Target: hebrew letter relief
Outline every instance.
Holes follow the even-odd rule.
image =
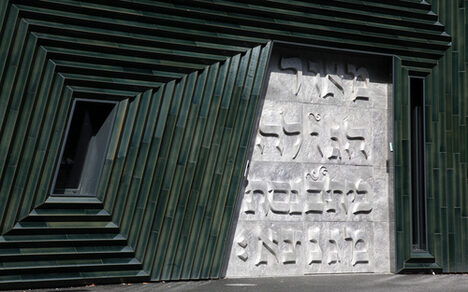
[[[341,150],[341,145],[345,144],[346,142],[343,135],[342,131],[339,126],[332,126],[330,130],[330,135],[331,145],[332,143],[331,149],[327,157],[331,160],[334,159],[340,160],[342,159]]]
[[[243,261],[245,261],[244,262],[248,260],[248,255],[246,251],[246,248],[248,244],[247,240],[244,234],[244,233],[243,229],[237,236],[235,241],[239,247],[240,247],[238,252],[237,253],[237,257]]]
[[[262,119],[260,122],[259,130],[261,137],[260,135],[257,141],[256,145],[260,148],[261,154],[264,154],[265,144],[264,140],[266,140],[262,137],[269,137],[267,136],[274,137],[276,140],[275,147],[279,152],[279,153],[282,157],[283,153],[283,149],[284,145],[283,146],[281,137],[282,133],[282,125],[266,124]]]
[[[269,257],[273,257],[276,263],[280,263],[278,258],[280,251],[278,244],[278,239],[277,232],[269,228],[266,230],[261,230],[258,236],[257,252],[257,256],[256,265],[267,264],[269,263],[268,260]]]
[[[353,207],[352,212],[355,214],[362,212],[370,212],[372,209],[372,207],[369,200],[368,199],[370,188],[369,184],[361,179],[360,179],[356,182],[355,187],[355,197],[353,201]]]
[[[318,113],[308,113],[308,118],[310,122],[308,123],[309,127],[308,134],[309,132],[310,136],[313,140],[312,148],[311,150],[315,152],[316,149],[318,154],[320,158],[323,158],[324,154],[323,153],[322,147],[320,144],[320,139],[322,138],[321,134],[322,130],[322,124],[324,123],[320,123],[321,119],[321,115]]]
[[[357,156],[360,152],[366,160],[369,158],[369,150],[366,143],[366,137],[368,137],[368,130],[364,128],[348,128],[348,124],[349,123],[345,122],[346,134],[347,140],[348,138],[348,142],[346,145],[346,150],[349,155],[349,159],[350,157]],[[353,150],[355,149],[351,149],[351,143],[353,143],[356,142],[360,145],[358,146],[359,152]]]
[[[340,256],[340,249],[338,245],[340,241],[340,233],[338,229],[334,228],[330,230],[330,236],[328,241],[327,250],[328,255],[327,258],[327,263],[330,265],[339,263],[341,261]]]
[[[314,75],[310,84],[308,85],[312,87],[311,93],[312,91],[311,101],[313,101],[315,96],[319,97],[321,99],[325,99],[332,98],[342,100],[345,94],[345,87],[343,83],[344,71],[342,64],[327,64],[326,66],[327,70],[323,74],[323,66],[320,62],[310,61],[309,59],[308,66],[308,71]]]
[[[268,213],[269,207],[267,197],[269,192],[271,192],[271,187],[268,181],[260,180],[249,180],[248,185],[247,185],[243,202],[243,211],[248,214],[255,214],[257,210],[262,210],[264,214]]]
[[[319,243],[320,239],[320,228],[318,227],[310,227],[308,230],[308,264],[310,265],[316,263],[314,264],[321,263],[322,261],[322,250]]]
[[[270,204],[270,208],[273,212],[282,213],[289,213],[291,196],[292,191],[290,183],[286,182],[272,182],[273,190],[268,193],[268,200]]]
[[[291,69],[296,72],[296,85],[294,89],[294,95],[298,95],[302,85],[302,74],[303,76],[302,67],[302,62],[300,58],[293,57],[289,58],[282,57],[281,62],[280,68],[284,70]]]
[[[348,121],[344,120],[341,126],[336,124],[330,128],[330,142],[331,146],[329,152],[327,156],[329,160],[340,160],[345,159],[349,160],[359,158],[363,158],[368,161],[370,155],[370,151],[368,146],[366,142],[366,137],[369,137],[368,129],[364,128],[351,128]]]
[[[369,78],[369,74],[366,68],[362,67],[356,69],[356,66],[348,64],[348,73],[353,77],[353,81],[352,92],[350,96],[353,102],[359,99],[368,101],[370,99],[370,95],[368,89]]]
[[[268,148],[268,141],[274,140],[273,147],[269,147],[277,150],[277,154],[288,159],[296,159],[302,145],[303,140],[302,135],[303,130],[302,115],[297,115],[296,121],[292,121],[286,118],[286,113],[282,111],[277,112],[272,112],[272,117],[275,117],[275,121],[266,122],[263,118],[260,120],[259,131],[256,141],[256,145],[260,151],[261,155],[265,154],[266,148]]]
[[[300,246],[302,238],[302,232],[297,230],[291,229],[285,229],[287,230],[283,230],[282,235],[283,240],[284,248],[282,252],[282,263],[285,264],[292,264],[296,263],[297,259],[297,250],[298,246]]]
[[[284,113],[280,111],[282,126],[285,134],[288,135],[295,135],[296,139],[294,143],[293,148],[290,153],[292,154],[292,159],[296,158],[300,150],[302,143],[302,119],[297,122],[287,123],[285,120]],[[299,115],[300,119],[303,116]]]
[[[345,231],[345,239],[352,242],[352,265],[354,266],[359,263],[369,263],[369,257],[367,244],[368,242],[366,233],[358,229],[357,230],[346,226]]]
[[[281,229],[277,232],[269,228],[266,230],[260,230],[258,237],[258,244],[256,265],[267,264],[294,264],[297,260],[297,248],[300,246],[302,238],[302,231],[291,229]],[[269,262],[269,258],[274,258],[274,262]]]
[[[327,168],[321,165],[319,168],[315,170],[311,173],[307,173],[305,177],[306,194],[305,211],[306,213],[313,212],[317,213],[322,213],[324,209],[325,205],[324,198],[324,193],[329,187],[329,180]]]
[[[324,50],[312,51],[286,50],[285,45],[273,50],[268,74],[269,82],[265,97],[256,135],[249,159],[251,166],[241,173],[246,176],[245,185],[232,244],[227,277],[287,276],[316,273],[391,272],[382,267],[390,256],[390,232],[389,211],[383,208],[385,202],[391,202],[388,183],[392,179],[385,169],[386,161],[392,158],[388,154],[391,109],[388,97],[391,93],[391,71],[387,75],[381,69],[391,67],[391,59],[388,63],[371,62],[378,59],[351,52],[341,55]]]
[[[322,86],[323,81],[321,77],[322,71],[322,64],[318,62],[314,62],[310,61],[308,63],[308,69],[314,76],[311,81],[310,84],[311,88],[312,86],[311,94],[308,101],[310,102],[314,102],[314,97],[317,97],[321,98],[322,96],[322,90],[323,84]]]
[[[322,89],[322,93],[320,97],[326,99],[324,98],[332,97],[338,99],[342,99],[345,93],[344,91],[343,80],[344,71],[342,65],[334,64],[327,66],[327,72],[331,72],[325,75],[324,81],[324,85]]]

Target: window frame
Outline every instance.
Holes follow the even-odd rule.
[[[410,210],[411,230],[410,234],[411,238],[411,252],[424,253],[428,251],[428,244],[427,207],[427,203],[426,192],[427,188],[426,165],[426,137],[425,133],[426,129],[425,106],[426,101],[425,98],[425,78],[420,76],[408,75],[409,119],[410,145]],[[413,127],[414,129],[416,120],[413,116],[414,107],[413,105],[414,97],[412,93],[413,79],[421,80],[421,96],[422,102],[421,106],[422,110],[420,119],[422,129],[421,138],[415,138]],[[422,153],[418,154],[414,152],[416,146]],[[419,169],[415,170],[416,164],[419,164]],[[414,161],[414,158],[419,158],[417,162]],[[415,195],[415,188],[419,190]],[[417,241],[414,237],[417,232]],[[415,139],[421,139],[421,141],[415,141]],[[418,180],[414,179],[417,174]],[[415,186],[416,181],[419,185]],[[418,142],[418,146],[414,144]],[[417,206],[413,206],[416,202]],[[424,211],[424,215],[420,213]]]
[[[119,101],[109,100],[94,99],[80,98],[74,98],[72,104],[68,117],[67,124],[63,133],[63,136],[60,148],[60,153],[57,160],[55,168],[54,175],[49,192],[50,196],[59,197],[96,197],[97,189],[104,165],[106,155],[111,138],[113,129],[115,122],[118,105]],[[107,119],[111,119],[108,133],[106,133],[105,143],[102,154],[102,158],[98,159],[94,164],[98,169],[97,174],[97,183],[93,193],[85,194],[78,194],[56,193],[56,186],[58,177],[61,167],[61,163],[66,147],[67,143],[70,133],[70,129],[78,102],[97,103],[102,103],[113,104],[113,107],[108,115]],[[75,190],[80,190],[82,187],[80,182],[80,186]],[[82,170],[84,167],[83,163]]]

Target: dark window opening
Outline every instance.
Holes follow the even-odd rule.
[[[410,77],[410,98],[411,120],[411,200],[412,222],[412,246],[415,251],[423,251],[427,249],[426,240],[426,213],[425,190],[425,164],[424,145],[425,141],[424,136],[424,79],[415,77]]]
[[[116,102],[105,102],[89,100],[77,99],[74,102],[65,137],[64,144],[57,168],[53,187],[52,194],[57,195],[68,195],[91,196],[95,195],[99,181],[100,173],[102,168],[115,115],[116,107]]]

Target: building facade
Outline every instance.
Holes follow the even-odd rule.
[[[370,0],[258,1],[46,0],[42,1],[12,0],[0,2],[0,288],[17,288],[110,282],[179,280],[353,272],[468,272],[468,131],[468,43],[468,1]]]

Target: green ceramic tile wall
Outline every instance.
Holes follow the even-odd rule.
[[[467,11],[468,1],[433,0],[431,4],[441,23],[444,23],[447,33],[452,36],[452,44],[425,79],[426,162],[426,188],[428,243],[428,252],[425,256],[411,251],[411,218],[406,201],[410,194],[410,177],[399,166],[405,165],[409,153],[407,132],[408,126],[407,121],[403,121],[399,112],[395,111],[395,141],[401,149],[395,153],[396,173],[395,187],[396,191],[396,203],[395,207],[397,224],[397,270],[407,271],[417,269],[436,270],[446,272],[466,272],[468,268],[468,203],[468,174],[466,170],[468,148],[467,143],[468,135],[466,129],[468,110],[467,104],[468,96],[466,71],[468,63],[467,52],[468,16]],[[403,76],[397,75],[399,65],[397,65],[395,82],[397,89],[395,95],[395,104],[402,103],[399,99],[404,98],[408,88],[406,82],[408,74],[416,74],[403,69]],[[407,106],[403,105],[403,115],[408,116]]]
[[[467,145],[468,133],[466,127],[468,112],[468,77],[465,72],[468,68],[468,11],[468,1],[464,0],[451,1],[440,0],[432,2],[434,12],[439,15],[440,22],[444,23],[447,33],[453,37],[452,44],[427,78],[426,88],[428,105],[433,105],[432,112],[426,112],[426,121],[432,125],[431,134],[436,131],[436,135],[429,135],[426,144],[431,146],[431,150],[427,156],[427,167],[428,201],[435,200],[428,209],[429,225],[429,248],[436,256],[436,261],[442,268],[444,272],[468,272],[468,195],[467,191],[468,177],[466,169],[468,149]]]
[[[54,286],[72,283],[219,278],[224,254],[254,120],[272,40],[397,55],[395,89],[396,194],[404,194],[395,204],[402,213],[397,225],[399,247],[407,244],[408,205],[407,154],[404,150],[408,145],[406,91],[408,71],[429,75],[427,85],[432,90],[429,108],[431,127],[429,145],[431,174],[444,180],[431,179],[431,197],[447,205],[430,205],[448,218],[430,223],[434,236],[429,246],[446,271],[466,269],[467,239],[466,157],[468,106],[466,99],[466,1],[453,8],[448,0],[433,5],[452,37],[444,33],[445,29],[427,3],[419,1],[335,0],[295,1],[277,0],[247,1],[61,0],[0,0],[0,263],[18,261],[16,268],[0,266],[1,287]],[[120,101],[96,198],[52,198],[49,193],[73,98],[110,99]],[[31,257],[39,257],[45,264],[39,269],[23,269]],[[461,224],[458,229],[441,228],[440,222]],[[70,259],[72,250],[81,257],[80,265]],[[403,263],[410,254],[400,253],[398,262]],[[457,195],[442,201],[448,190]],[[445,260],[446,246],[454,247]],[[464,260],[453,265],[460,255]]]

